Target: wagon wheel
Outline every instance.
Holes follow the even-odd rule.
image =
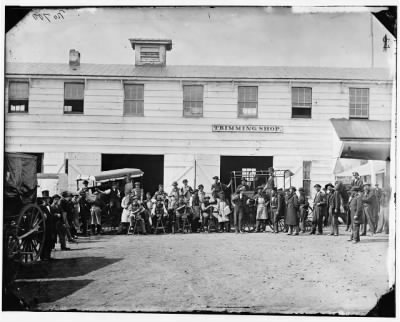
[[[16,237],[18,245],[18,250],[21,262],[28,263],[33,262],[38,260],[42,251],[43,246],[45,239],[45,218],[41,209],[35,204],[28,204],[21,210],[18,218],[15,237]]]

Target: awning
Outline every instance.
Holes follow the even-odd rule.
[[[337,136],[339,148],[338,158],[345,158],[371,160],[382,160],[386,161],[390,160],[391,123],[390,121],[364,120],[332,119],[331,120]]]

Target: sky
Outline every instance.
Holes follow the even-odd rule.
[[[62,14],[65,19],[53,19],[58,10],[37,10],[29,14],[6,35],[6,60],[16,62],[50,62],[67,63],[69,50],[75,49],[81,52],[81,63],[134,64],[134,53],[128,38],[160,38],[171,39],[173,43],[172,51],[167,53],[167,65],[229,65],[252,66],[309,66],[332,67],[393,67],[395,53],[395,41],[388,31],[373,16],[371,32],[371,16],[369,9],[360,7],[347,8],[355,12],[344,12],[339,8],[331,8],[327,10],[314,8],[252,7],[225,7],[209,8],[205,7],[149,8],[130,8],[97,8],[67,9]],[[390,50],[383,51],[383,38],[385,34],[390,38]],[[41,20],[39,15],[48,13],[51,21]]]

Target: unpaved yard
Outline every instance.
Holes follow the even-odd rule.
[[[364,237],[361,243],[354,245],[348,242],[348,232],[338,237],[309,235],[291,236],[270,233],[226,234],[211,233],[207,234],[190,234],[134,236],[114,236],[108,235],[80,238],[78,244],[70,245],[72,250],[68,252],[56,251],[53,256],[58,260],[21,271],[17,283],[23,296],[37,310],[140,311],[155,311],[159,312],[176,311],[250,312],[255,313],[302,313],[345,314],[364,315],[375,305],[378,298],[389,289],[387,263],[388,236]]]

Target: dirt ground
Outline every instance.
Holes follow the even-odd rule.
[[[53,255],[57,260],[47,263],[38,263],[33,267],[21,269],[16,284],[25,300],[36,310],[123,311],[169,312],[174,311],[248,312],[255,313],[290,313],[356,315],[365,315],[389,288],[387,263],[388,237],[382,234],[371,237],[364,237],[360,243],[354,245],[347,241],[349,233],[345,233],[341,226],[341,237],[312,235],[288,236],[284,234],[261,233],[231,234],[225,233],[130,236],[104,235],[78,239],[79,243],[70,245],[71,251],[56,250]]]

